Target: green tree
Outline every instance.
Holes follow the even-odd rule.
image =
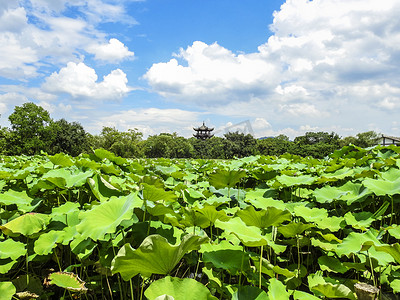
[[[325,157],[331,153],[335,150],[340,148],[340,137],[336,133],[332,132],[331,133],[325,132],[308,132],[303,136],[299,136],[294,139],[294,146],[291,151],[292,154],[303,156],[311,156],[317,158],[321,158]]]
[[[93,148],[103,148],[112,152],[119,156],[124,157],[143,157],[143,152],[142,148],[140,145],[142,138],[142,133],[135,129],[130,129],[126,132],[122,132],[118,130],[114,127],[103,127],[101,134],[98,136],[94,136],[90,137],[90,143]]]
[[[41,107],[31,102],[22,104],[22,106],[16,106],[13,113],[8,117],[11,124],[11,131],[10,144],[13,154],[22,154],[31,155],[36,154],[43,150],[45,151],[48,146],[49,137],[47,129],[48,126],[52,120],[51,119],[48,111]]]
[[[147,139],[143,144],[146,157],[153,158],[163,157],[166,158],[188,158],[193,157],[194,151],[193,145],[189,141],[183,137],[177,136],[176,132],[172,134],[166,133],[161,133],[161,134],[148,137]]]
[[[368,132],[358,133],[356,136],[357,139],[355,145],[364,148],[371,147],[377,145],[381,137],[381,134],[379,134],[374,131],[366,131]]]
[[[81,124],[77,122],[70,123],[64,119],[60,119],[60,120],[53,122],[48,126],[48,130],[52,137],[51,139],[51,143],[48,148],[47,152],[54,154],[54,153],[63,152],[70,155],[75,156],[79,155],[81,153],[86,152],[89,148],[89,139],[87,134]]]
[[[268,138],[257,140],[257,152],[260,154],[265,155],[269,155],[278,156],[291,151],[293,143],[293,142],[289,141],[289,137],[285,135],[282,134],[275,137]]]
[[[244,157],[254,155],[256,152],[256,148],[257,140],[250,134],[245,135],[244,133],[234,132],[230,132],[225,134],[225,142],[224,140],[225,148],[225,152],[226,158],[240,157]]]

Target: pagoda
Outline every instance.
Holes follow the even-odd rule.
[[[204,140],[209,139],[214,136],[211,132],[215,129],[214,128],[210,128],[205,125],[203,120],[203,125],[197,128],[193,128],[196,132],[196,133],[192,135],[198,139]]]

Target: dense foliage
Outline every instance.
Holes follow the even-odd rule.
[[[400,228],[399,224],[400,186],[400,147],[377,147],[367,150],[353,146],[347,146],[322,160],[286,154],[281,156],[251,156],[235,160],[153,159],[126,159],[102,149],[74,158],[64,154],[33,156],[2,156],[0,166],[0,230],[0,294],[3,299],[39,296],[43,299],[143,299],[308,299],[331,298],[356,299],[354,284],[361,282],[377,287],[386,295],[400,292]]]
[[[342,139],[335,133],[319,132],[308,132],[303,136],[296,137],[292,142],[287,136],[283,135],[261,139],[255,139],[252,135],[235,132],[230,132],[221,137],[214,137],[205,141],[192,138],[187,139],[176,134],[163,133],[151,136],[143,140],[143,134],[136,129],[130,129],[126,132],[122,132],[112,127],[103,127],[99,135],[92,135],[86,132],[82,126],[76,122],[71,123],[63,119],[55,121],[50,118],[50,114],[43,108],[32,103],[26,103],[21,106],[16,106],[15,110],[9,117],[11,128],[0,128],[0,154],[13,155],[32,155],[39,154],[43,151],[50,154],[55,154],[61,152],[74,156],[84,153],[88,153],[93,149],[102,148],[112,152],[119,156],[129,158],[189,158],[230,159],[235,157],[239,158],[254,155],[280,155],[287,153],[303,156],[311,156],[315,158],[323,158],[341,147],[351,144],[361,147],[369,147],[377,144],[380,136],[372,131],[361,133],[354,137],[346,137]]]

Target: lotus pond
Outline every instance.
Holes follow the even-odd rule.
[[[0,299],[6,299],[204,299],[297,299],[302,300],[328,298],[357,299],[354,285],[360,282],[377,287],[383,296],[400,293],[400,215],[400,148],[392,147],[364,149],[348,146],[321,160],[288,155],[277,157],[255,156],[225,161],[208,160],[124,159],[102,149],[74,158],[63,154],[34,156],[0,157],[0,230]]]

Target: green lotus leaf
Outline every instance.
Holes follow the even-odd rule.
[[[295,207],[294,208],[294,212],[296,216],[301,217],[307,222],[315,222],[315,221],[324,219],[328,217],[328,212],[326,209],[320,208],[311,208],[304,206],[297,206]]]
[[[314,223],[316,223],[318,228],[323,229],[328,229],[332,232],[336,232],[346,227],[346,223],[344,218],[343,217],[339,217],[333,216],[331,217],[329,217],[318,220]]]
[[[82,221],[76,227],[77,231],[85,238],[89,237],[94,240],[101,239],[108,233],[114,233],[118,225],[124,220],[128,220],[132,218],[137,221],[137,217],[133,213],[133,207],[141,207],[142,202],[135,193],[129,196],[121,197],[112,197],[107,201],[95,206],[90,210],[81,213],[79,217]]]
[[[230,219],[223,210],[220,210],[218,211],[215,206],[209,205],[205,205],[204,207],[200,208],[194,207],[194,209],[200,213],[212,224],[214,224],[217,219],[221,220],[222,221],[226,221]]]
[[[289,175],[281,175],[276,177],[277,181],[284,186],[288,187],[293,186],[300,186],[311,185],[315,182],[316,178],[310,175],[289,176],[287,176]]]
[[[71,242],[70,245],[72,253],[76,254],[80,260],[83,260],[89,257],[97,246],[97,244],[93,242],[93,240],[89,238],[85,239],[80,236],[75,236]]]
[[[150,185],[143,183],[143,199],[146,201],[156,202],[159,201],[163,201],[167,203],[171,203],[176,202],[178,197],[176,195],[174,191],[165,191],[164,188],[160,188]]]
[[[16,289],[12,282],[2,281],[4,282],[0,282],[0,298],[3,300],[12,300],[15,293],[16,293]]]
[[[243,170],[217,170],[217,171],[209,176],[209,179],[210,185],[214,186],[217,189],[221,189],[226,187],[231,188],[235,186],[240,180],[246,176],[246,172]]]
[[[25,255],[27,251],[25,244],[13,240],[9,238],[1,242],[0,243],[0,259],[12,258],[10,259],[14,260],[18,259],[21,256]]]
[[[239,286],[239,287],[234,293],[232,296],[232,300],[250,300],[248,299],[257,300],[270,300],[270,299],[266,292],[261,289],[257,287],[251,286]]]
[[[286,290],[286,288],[284,284],[280,281],[275,278],[271,278],[269,281],[269,284],[268,295],[270,299],[279,300],[289,300],[290,295]]]
[[[246,270],[250,268],[249,259],[249,254],[239,250],[232,250],[229,249],[225,250],[220,250],[208,252],[203,253],[202,261],[212,263],[215,268],[218,268],[228,270],[233,274],[235,274],[241,270]]]
[[[212,282],[219,286],[217,287],[222,287],[223,283],[222,285],[221,279],[218,275],[212,268],[208,269],[207,267],[203,267],[202,270],[204,275],[205,274],[208,278],[209,282]]]
[[[271,277],[275,277],[277,275],[282,275],[286,277],[286,278],[290,278],[296,275],[295,273],[285,268],[281,268],[281,267],[277,265],[273,265],[270,261],[264,258],[262,258],[261,271],[262,273],[266,274]],[[260,257],[258,256],[253,256],[251,258],[259,273],[260,260]]]
[[[179,222],[186,227],[197,226],[202,228],[206,228],[210,226],[211,224],[210,220],[204,215],[200,213],[193,209],[186,207],[181,208],[182,213],[181,214],[182,218]]]
[[[123,196],[123,193],[104,179],[101,175],[97,174],[92,178],[88,178],[87,181],[94,195],[98,200],[102,202],[107,200],[111,197],[114,196],[118,197],[119,196]]]
[[[293,223],[293,222],[286,225],[282,225],[278,227],[278,232],[279,232],[284,235],[285,238],[293,237],[302,233],[306,230],[311,229],[309,228],[316,227],[312,224],[304,224],[300,222],[296,223]]]
[[[302,291],[296,290],[295,290],[293,294],[293,296],[294,300],[318,300],[321,299],[313,295]]]
[[[7,259],[0,259],[0,274],[5,274],[10,271],[17,262],[18,261],[12,260],[9,258]]]
[[[366,188],[361,184],[357,183],[347,182],[347,183],[340,187],[338,188],[342,191],[346,193],[340,197],[340,200],[346,201],[348,206],[355,202],[360,202],[362,201],[368,196],[373,193],[368,189]]]
[[[400,279],[395,279],[390,282],[390,286],[393,290],[394,293],[399,293],[400,291]]]
[[[400,226],[398,225],[392,225],[391,227],[393,228],[388,229],[389,234],[397,239],[399,239],[400,241]]]
[[[207,288],[202,284],[193,279],[187,278],[182,279],[174,277],[168,276],[153,282],[146,290],[144,294],[149,300],[153,300],[161,296],[165,295],[172,296],[176,300],[185,300],[189,299],[208,300],[216,299]]]
[[[398,264],[400,264],[400,245],[399,243],[395,243],[397,244],[387,245],[382,246],[374,245],[374,246],[377,251],[381,251],[385,252],[389,254],[395,259]]]
[[[129,244],[125,244],[119,251],[117,255],[113,260],[111,269],[113,273],[119,272],[124,280],[128,280],[138,274],[149,277],[152,274],[161,274],[165,275],[170,273],[183,256],[193,250],[198,250],[201,244],[205,243],[209,239],[189,234],[184,236],[178,245],[172,245],[168,243],[167,239],[159,235],[151,235],[145,238],[139,248],[134,250]]]
[[[344,217],[346,222],[346,223],[354,228],[359,229],[366,231],[367,229],[375,219],[374,220],[373,215],[372,213],[367,211],[362,211],[364,212],[355,213],[347,212]]]
[[[286,210],[281,210],[274,207],[268,207],[266,210],[256,211],[253,206],[247,206],[246,209],[238,211],[235,215],[239,217],[249,226],[255,226],[261,228],[267,228],[271,226],[277,226],[286,221],[289,221],[293,218],[290,212]]]
[[[55,165],[57,165],[63,167],[69,167],[74,165],[74,164],[70,158],[70,157],[63,153],[59,153],[52,156],[48,156],[49,160]]]
[[[39,255],[46,255],[52,252],[52,249],[56,247],[57,243],[61,243],[63,241],[65,233],[64,231],[50,231],[50,232],[40,235],[38,239],[34,242],[34,251]]]
[[[315,292],[315,291],[320,293],[324,296],[328,298],[344,298],[354,300],[356,300],[356,297],[355,297],[353,292],[346,286],[342,284],[323,283],[325,284],[318,284],[312,287],[311,290]]]
[[[339,169],[332,173],[325,173],[321,174],[321,178],[332,179],[336,180],[343,179],[347,177],[352,177],[354,174],[354,170],[350,168],[346,167]],[[318,181],[320,182],[321,180],[319,179]]]
[[[269,244],[266,237],[261,234],[260,228],[253,226],[247,226],[240,218],[236,217],[231,219],[227,222],[225,222],[218,220],[215,221],[215,227],[223,229],[227,233],[233,234],[239,238],[242,243],[246,246],[251,247],[256,247]]]
[[[49,223],[50,219],[48,215],[37,213],[28,213],[23,215],[16,218],[0,227],[3,232],[8,235],[17,234],[21,234],[25,236],[29,236],[33,234],[41,231]]]
[[[80,279],[76,274],[68,272],[55,272],[49,274],[47,280],[48,280],[48,284],[52,285],[56,285],[60,287],[64,288],[70,291],[82,293],[87,291],[87,288],[85,286],[85,282]]]
[[[368,253],[363,245],[365,244],[370,246],[373,245],[376,247],[382,245],[380,241],[376,239],[376,234],[370,230],[364,233],[360,233],[352,232],[343,240],[341,244],[338,244],[335,250],[336,253],[340,258],[343,254],[349,257],[353,254],[362,253],[371,257],[377,260],[379,265],[386,266],[390,263],[394,261],[391,255],[387,253],[383,252],[379,252],[374,249],[374,247],[368,247]]]
[[[31,204],[35,200],[29,196],[28,196],[26,191],[19,191],[9,190],[5,192],[0,194],[0,204],[5,205],[10,205],[14,204],[17,205],[18,209],[24,213],[32,211],[32,210],[36,207]]]
[[[348,271],[348,268],[343,265],[340,260],[334,257],[328,256],[322,256],[318,258],[318,262],[320,266],[321,270],[331,272],[338,273],[342,273],[342,274]]]
[[[67,202],[61,205],[62,206],[52,208],[52,211],[51,216],[67,215],[77,211],[79,211],[79,207],[80,207],[79,203],[73,202]]]
[[[332,201],[340,199],[340,198],[348,193],[348,192],[341,190],[336,187],[328,186],[324,186],[324,187],[314,190],[313,194],[317,202],[322,203],[331,203]]]
[[[383,179],[375,179],[367,178],[363,181],[363,185],[373,192],[375,195],[379,196],[383,196],[387,195],[391,196],[396,194],[400,194],[400,179],[398,179],[394,181],[390,181]]]
[[[121,166],[127,163],[127,160],[124,158],[116,156],[115,154],[107,150],[100,148],[94,150],[94,154],[100,159],[102,160],[106,158],[107,159],[115,163],[120,166]]]

